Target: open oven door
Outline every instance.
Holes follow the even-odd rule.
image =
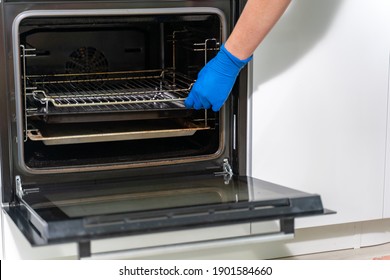
[[[20,202],[5,209],[32,245],[40,245],[76,242],[82,247],[80,257],[90,256],[90,241],[98,239],[125,236],[137,234],[233,224],[259,221],[276,220],[280,221],[280,234],[294,234],[294,217],[324,214],[329,211],[324,209],[319,195],[306,193],[246,176],[234,176],[226,172],[218,174],[182,176],[163,178],[143,178],[127,180],[86,182],[74,184],[73,186],[58,184],[35,186],[24,186],[19,182],[17,189]]]

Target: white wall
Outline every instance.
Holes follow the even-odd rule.
[[[390,0],[294,0],[284,16],[255,53],[253,65],[254,74],[252,102],[252,176],[309,192],[321,194],[325,207],[336,210],[339,214],[300,220],[297,227],[342,223],[382,218],[384,206],[384,190],[388,88],[388,78],[390,43]]]
[[[387,139],[386,158],[385,179],[384,203],[384,217],[389,218],[390,218],[390,53],[389,56],[389,78],[388,83],[389,81],[388,90],[388,104],[387,111],[388,109],[387,129]]]

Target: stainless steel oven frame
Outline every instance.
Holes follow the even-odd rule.
[[[44,17],[57,18],[73,16],[81,16],[85,17],[92,16],[126,16],[159,15],[204,14],[213,14],[218,16],[222,25],[222,40],[225,41],[227,36],[227,23],[224,13],[219,9],[212,7],[182,7],[178,8],[118,9],[92,9],[60,10],[33,10],[22,12],[15,17],[12,26],[12,40],[14,68],[14,77],[23,77],[23,71],[21,61],[22,54],[21,45],[19,38],[19,30],[20,24],[25,18]],[[92,172],[117,169],[141,168],[147,165],[148,167],[174,165],[194,162],[216,160],[222,157],[228,157],[225,150],[227,134],[226,136],[225,107],[220,111],[221,123],[220,132],[221,134],[218,152],[209,155],[186,158],[179,158],[171,160],[157,161],[159,160],[137,163],[87,166],[74,168],[52,169],[33,169],[26,166],[24,156],[24,148],[25,130],[25,119],[22,80],[16,78],[15,81],[16,125],[17,133],[18,165],[25,173],[36,174],[56,174],[61,173]]]
[[[62,2],[57,1],[21,2],[12,0],[2,4],[2,18],[4,43],[1,47],[4,54],[4,61],[7,61],[2,78],[3,93],[8,102],[2,103],[4,107],[2,121],[2,125],[8,126],[1,131],[7,131],[6,135],[2,132],[2,145],[9,148],[2,150],[2,162],[3,174],[8,174],[7,184],[16,186],[16,176],[20,176],[26,185],[30,182],[41,183],[60,180],[73,182],[75,177],[80,177],[76,173],[82,172],[82,179],[89,180],[123,177],[134,175],[147,175],[171,172],[175,173],[182,172],[208,170],[220,171],[226,158],[233,162],[232,151],[242,154],[239,160],[241,164],[246,166],[245,145],[241,151],[239,144],[246,145],[246,141],[239,142],[235,137],[246,137],[246,126],[241,128],[233,120],[246,121],[241,119],[246,117],[246,111],[235,112],[241,116],[232,116],[233,104],[230,100],[220,113],[221,119],[221,139],[220,148],[216,154],[188,159],[167,160],[158,162],[150,161],[146,163],[116,164],[101,166],[86,166],[79,168],[69,168],[60,170],[40,169],[31,169],[25,165],[23,153],[23,141],[18,139],[24,139],[23,130],[23,101],[21,97],[21,86],[19,78],[22,73],[20,66],[20,48],[17,33],[18,23],[23,19],[30,16],[47,15],[54,16],[79,15],[91,16],[96,15],[120,15],[155,14],[192,12],[197,13],[205,12],[218,14],[224,26],[223,34],[224,40],[232,26],[232,20],[236,12],[237,1],[226,1],[222,0],[212,1],[121,1],[113,3],[106,3],[90,1],[76,2],[78,1]],[[6,188],[3,192],[5,201],[10,201],[13,194]],[[239,165],[237,161],[235,164],[231,163],[232,168],[237,171]],[[69,176],[62,176],[63,173],[69,173]],[[246,170],[243,165],[241,170]],[[236,87],[235,92],[240,91]]]

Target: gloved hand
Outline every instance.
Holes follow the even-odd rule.
[[[240,71],[252,58],[252,56],[245,60],[241,60],[233,55],[222,45],[217,55],[205,65],[198,75],[198,78],[192,88],[191,91],[185,101],[185,105],[187,108],[202,109],[208,109],[211,107],[213,111],[219,111],[227,99],[231,91],[237,77]]]

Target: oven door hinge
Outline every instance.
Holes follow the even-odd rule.
[[[16,192],[17,196],[21,199],[24,198],[22,197],[31,193],[35,193],[39,192],[39,188],[23,188],[23,186],[22,181],[20,176],[19,175],[15,177],[16,187]]]
[[[214,175],[217,176],[223,176],[225,184],[229,184],[230,181],[233,175],[233,171],[227,158],[226,157],[223,161],[222,167],[223,171],[219,172],[215,172]]]

